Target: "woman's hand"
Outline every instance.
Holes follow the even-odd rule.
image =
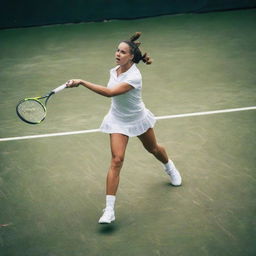
[[[70,88],[77,87],[81,84],[81,80],[79,79],[70,79],[72,80],[68,80],[66,83],[67,88]]]

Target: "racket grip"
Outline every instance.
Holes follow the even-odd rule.
[[[64,84],[52,90],[53,93],[57,93],[61,91],[67,87],[66,84]]]

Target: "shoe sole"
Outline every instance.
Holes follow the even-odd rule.
[[[181,184],[172,184],[171,182],[171,185],[175,187],[179,187],[183,185]]]
[[[116,220],[114,219],[113,219],[109,222],[105,222],[103,221],[97,223],[101,224],[110,224]]]

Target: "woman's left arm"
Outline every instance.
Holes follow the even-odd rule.
[[[95,84],[84,80],[78,79],[72,79],[67,82],[67,87],[70,88],[77,87],[80,85],[82,85],[87,88],[95,92],[96,93],[106,97],[111,97],[119,95],[127,92],[134,88],[133,87],[127,83],[121,83],[111,88],[108,88],[104,86]]]

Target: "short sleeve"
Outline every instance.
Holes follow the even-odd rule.
[[[129,84],[136,89],[140,89],[142,86],[142,84],[141,77],[137,76],[135,77],[129,78],[128,76],[128,78],[124,80],[124,82]]]

